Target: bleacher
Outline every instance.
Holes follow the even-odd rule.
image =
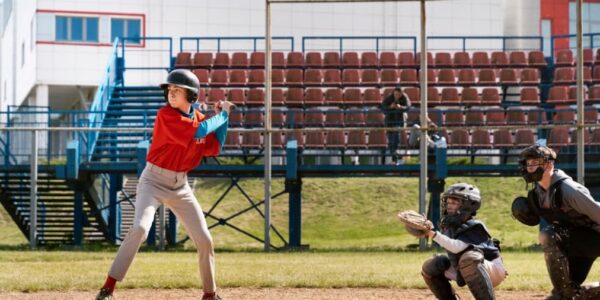
[[[560,148],[575,145],[575,131],[564,128],[537,130],[534,126],[550,124],[576,124],[575,56],[568,50],[557,50],[553,61],[548,61],[541,51],[447,52],[428,53],[428,88],[427,93],[429,116],[437,125],[446,128],[439,133],[446,137],[450,149],[508,149],[522,147],[540,138],[547,138],[550,145]],[[419,62],[420,54],[411,52],[347,52],[276,52],[272,53],[273,111],[273,128],[347,127],[383,127],[383,114],[379,106],[383,98],[390,94],[395,86],[402,86],[414,106],[408,114],[408,126],[418,122],[420,101]],[[264,105],[265,57],[264,52],[197,52],[181,52],[176,55],[175,68],[190,68],[205,86],[200,99],[211,103],[220,100],[228,100],[243,108],[231,115],[231,127],[263,127],[264,112],[259,108]],[[386,136],[380,131],[360,131],[295,134],[300,146],[309,149],[374,149],[385,150]],[[600,102],[600,50],[584,49],[585,123],[598,123],[598,107],[593,105]],[[261,148],[260,133],[229,134],[227,144],[228,149]],[[531,129],[485,129],[465,130],[462,126],[531,125]],[[600,145],[600,128],[587,132],[586,146]],[[273,134],[273,148],[282,148],[291,135]],[[408,141],[407,131],[401,136],[404,142]]]

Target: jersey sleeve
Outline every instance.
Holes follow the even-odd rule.
[[[225,143],[228,129],[228,116],[226,112],[221,112],[220,114],[214,117],[209,119],[217,119],[207,126],[212,126],[212,132],[207,135],[206,134],[204,146],[202,150],[204,156],[215,156],[219,155]],[[203,123],[209,120],[207,120],[202,122]],[[196,136],[197,138],[198,134],[197,132]],[[218,127],[215,126],[218,125]]]

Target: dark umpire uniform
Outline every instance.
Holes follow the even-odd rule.
[[[534,182],[534,188],[530,190],[527,197],[519,197],[514,200],[512,208],[513,214],[518,220],[527,225],[532,226],[539,224],[541,218],[547,222],[548,226],[544,228],[540,234],[540,238],[548,271],[553,287],[552,295],[547,299],[600,299],[600,287],[585,289],[581,285],[585,280],[596,258],[600,256],[600,204],[593,199],[588,189],[584,186],[575,181],[561,170],[553,169],[547,176],[551,176],[549,189],[544,189],[539,183],[538,178],[531,178],[533,173],[523,172],[527,182]],[[524,150],[521,154],[521,163],[524,164],[526,159],[542,158],[547,162],[556,160],[556,154],[549,147],[533,145]]]

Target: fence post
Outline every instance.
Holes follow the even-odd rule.
[[[30,183],[30,197],[29,218],[30,216],[29,245],[31,250],[35,250],[37,247],[37,191],[38,169],[38,159],[37,155],[38,141],[38,134],[36,130],[32,130],[31,158],[30,175],[31,176]]]

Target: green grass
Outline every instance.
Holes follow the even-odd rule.
[[[397,252],[296,252],[294,253],[217,253],[217,282],[220,287],[319,287],[326,288],[349,287],[372,287],[425,288],[420,272],[421,263],[433,253]],[[87,289],[96,289],[102,282],[114,256],[114,252],[81,252],[77,251],[31,252],[0,251],[0,268],[6,272],[0,272],[0,291],[76,290]],[[143,252],[138,254],[124,282],[118,285],[123,288],[199,288],[196,254],[191,252]],[[549,290],[550,285],[544,266],[542,253],[533,252],[506,252],[504,258],[510,275],[499,288],[506,290]],[[600,269],[595,265],[588,278],[599,278]]]

